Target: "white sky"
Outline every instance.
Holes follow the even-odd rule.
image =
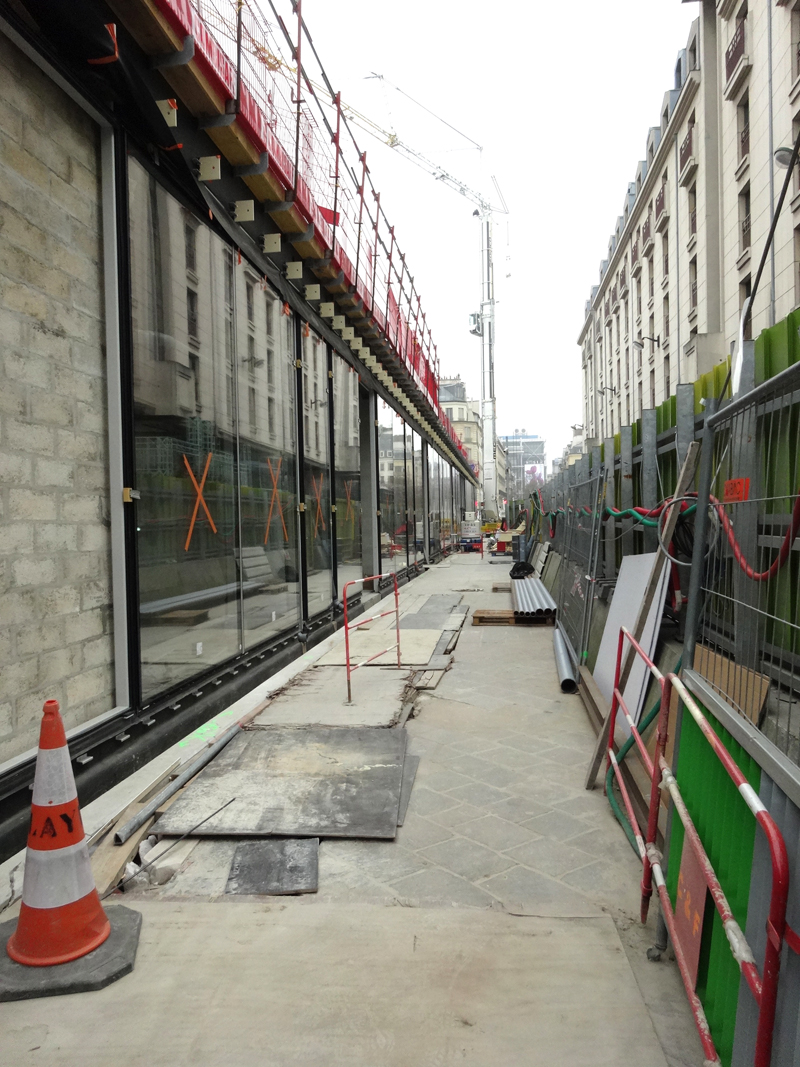
[[[657,124],[664,92],[673,86],[675,61],[701,5],[673,0],[633,0],[479,3],[474,0],[345,0],[303,0],[303,15],[332,83],[352,105],[492,200],[491,174],[496,175],[512,214],[499,217],[494,231],[497,308],[496,385],[499,434],[523,428],[546,438],[548,463],[571,438],[571,423],[582,422],[579,334],[588,297],[638,161],[644,156],[648,128]],[[388,218],[392,221],[431,324],[444,376],[460,373],[473,397],[480,391],[480,341],[468,333],[468,317],[480,303],[480,227],[470,204],[367,134],[358,134]],[[376,71],[485,147],[482,155],[383,83],[367,77]]]

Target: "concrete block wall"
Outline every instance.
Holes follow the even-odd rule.
[[[106,402],[100,201],[99,142],[96,125],[54,84],[0,33],[0,762],[36,744],[42,702],[49,697],[60,700],[68,728],[114,706],[108,503]]]

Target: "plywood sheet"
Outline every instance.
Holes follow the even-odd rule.
[[[656,557],[655,552],[623,557],[607,618],[593,674],[598,687],[610,706],[612,700],[620,627],[624,626],[633,632]],[[642,635],[641,646],[651,658],[657,641],[670,570],[665,567]],[[624,693],[625,702],[634,721],[638,721],[649,677],[648,669],[640,657],[636,656]],[[629,732],[625,720],[620,716],[618,722],[625,732]]]
[[[693,669],[700,674],[719,692],[725,696],[753,722],[757,723],[769,690],[769,680],[765,675],[737,664],[727,657],[702,646],[696,646]]]
[[[412,789],[420,761],[420,757],[416,755],[406,755],[404,765],[398,817],[398,826],[402,826],[404,822],[408,807]]]
[[[269,838],[255,841],[245,841],[238,844],[232,861],[225,893],[238,895],[289,895],[316,892],[318,888],[318,862],[319,838]]]
[[[186,788],[183,796],[156,822],[153,832],[175,837],[190,832],[199,822],[234,797],[235,801],[196,830],[194,836],[255,836],[395,838],[396,833],[406,740],[405,730],[362,728],[275,728],[242,731]]]

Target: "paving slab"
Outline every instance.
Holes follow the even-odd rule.
[[[389,667],[372,671],[357,671],[351,680],[352,705],[347,704],[346,670],[342,666],[314,666],[305,671],[285,690],[277,695],[265,710],[254,721],[254,726],[295,725],[349,726],[386,727],[397,721],[402,707],[402,696],[408,680],[408,671]]]
[[[426,626],[425,628],[413,629],[401,634],[401,663],[405,666],[425,666],[433,654],[442,632],[441,628],[435,629]],[[366,630],[353,633],[350,639],[350,655],[352,664],[360,663],[387,648],[395,640],[391,630],[383,631]],[[345,666],[346,662],[345,648],[343,642],[325,655],[319,662],[322,666],[333,665]],[[392,650],[376,657],[368,666],[372,667],[391,666],[396,663],[396,651]]]
[[[568,921],[512,917],[487,910],[457,909],[450,911],[364,906],[305,905],[289,900],[288,905],[139,903],[144,920],[136,969],[123,981],[91,995],[91,1000],[62,997],[48,1001],[45,1015],[39,1002],[0,1006],[5,1061],[19,1067],[73,1067],[77,1063],[98,1067],[149,1067],[264,1067],[309,1067],[406,1067],[410,1065],[534,1067],[580,1067],[667,1067],[665,1058],[610,918]],[[76,1025],[76,1013],[91,1003],[91,1025]]]

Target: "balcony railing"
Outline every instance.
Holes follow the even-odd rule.
[[[733,37],[725,53],[725,60],[726,82],[730,80],[739,61],[745,53],[745,20],[739,20],[736,27]]]
[[[693,143],[693,128],[691,125],[680,147],[679,154],[679,170],[682,172],[692,155]]]
[[[743,251],[750,248],[751,240],[751,217],[749,213],[741,220],[741,250]]]
[[[750,149],[750,135],[749,122],[742,127],[739,135],[740,143],[740,151],[739,158],[742,160],[749,155]]]
[[[690,213],[690,235],[696,235],[697,231],[697,213],[696,209],[692,209]]]
[[[655,217],[657,222],[663,213],[666,205],[666,186],[662,185],[656,197],[655,204]]]

